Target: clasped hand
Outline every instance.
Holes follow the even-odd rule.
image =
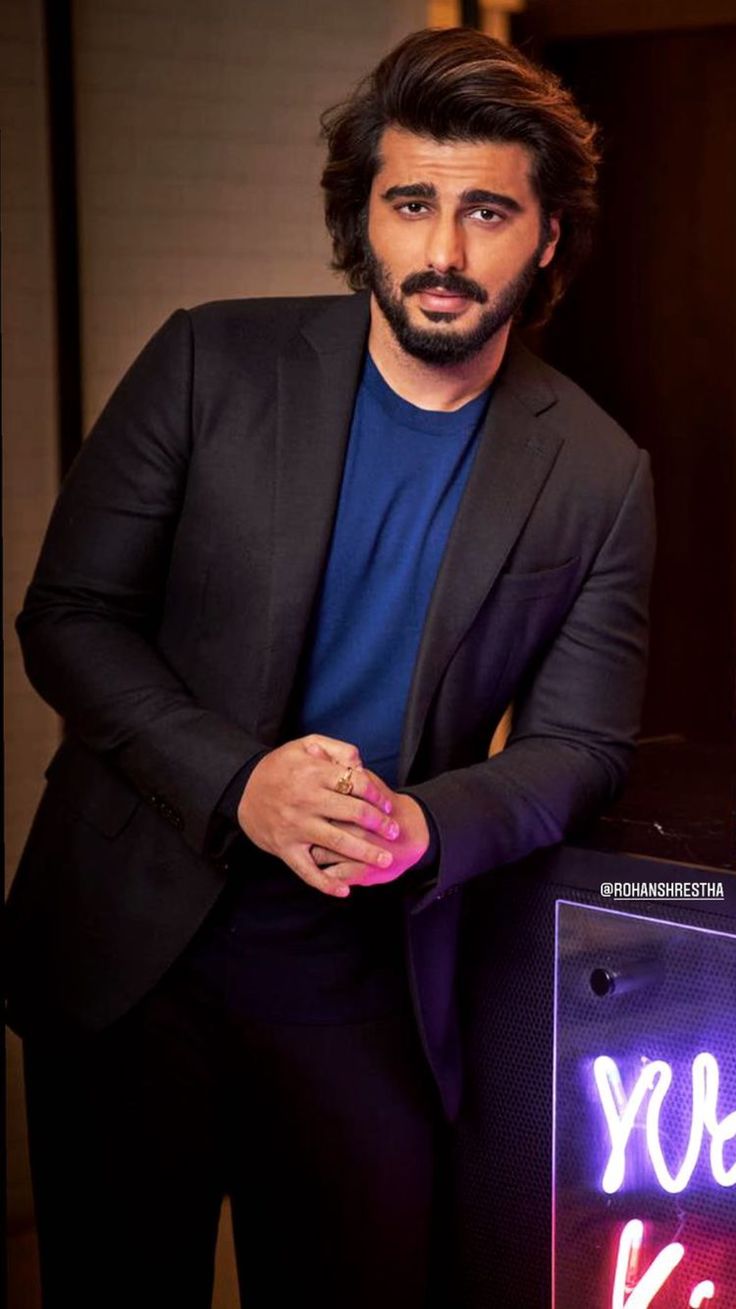
[[[253,769],[240,801],[237,817],[241,828],[255,845],[282,860],[308,884],[326,894],[345,898],[353,884],[367,886],[395,880],[419,859],[429,846],[429,831],[422,807],[412,797],[394,792],[381,778],[362,765],[357,747],[316,733],[271,750]],[[352,794],[348,795],[336,791],[336,782],[351,767]]]

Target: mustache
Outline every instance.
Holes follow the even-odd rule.
[[[450,293],[464,296],[481,304],[485,304],[488,298],[488,293],[477,283],[451,271],[446,274],[442,275],[427,270],[409,275],[401,284],[400,289],[405,296],[425,291],[442,290]]]

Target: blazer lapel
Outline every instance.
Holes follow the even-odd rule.
[[[552,468],[563,438],[538,419],[539,415],[554,404],[556,398],[534,358],[521,344],[511,341],[494,386],[486,422],[471,473],[453,525],[427,613],[405,715],[399,766],[400,785],[407,780],[434,692],[453,653],[492,586],[523,527]]]
[[[275,499],[270,612],[268,618],[267,672],[262,713],[257,727],[262,740],[276,740],[286,713],[313,607],[326,562],[337,504],[355,397],[363,359],[369,320],[369,299],[367,293],[336,298],[304,328],[279,361],[279,378]]]
[[[306,324],[279,361],[279,378],[273,550],[266,656],[268,663],[258,734],[266,743],[276,740],[283,725],[328,554],[355,399],[363,361],[369,322],[369,296],[362,293],[337,298]],[[408,776],[431,700],[447,663],[497,577],[554,463],[563,438],[540,422],[538,416],[555,403],[555,396],[531,354],[512,340],[496,382],[478,452],[449,539],[428,609],[405,716],[399,772],[401,784]]]

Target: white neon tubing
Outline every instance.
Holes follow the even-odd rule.
[[[692,1101],[690,1131],[686,1152],[677,1172],[672,1176],[664,1158],[660,1137],[660,1112],[673,1078],[672,1066],[662,1059],[646,1062],[627,1100],[617,1063],[608,1056],[598,1056],[593,1063],[594,1077],[608,1129],[611,1146],[609,1158],[601,1183],[603,1190],[610,1194],[620,1189],[625,1178],[626,1148],[640,1110],[649,1094],[645,1123],[645,1136],[648,1154],[658,1183],[666,1193],[676,1194],[684,1190],[691,1179],[701,1152],[705,1130],[710,1136],[710,1166],[714,1182],[725,1187],[736,1185],[736,1159],[729,1168],[724,1161],[725,1144],[736,1139],[736,1110],[718,1121],[719,1066],[716,1058],[708,1052],[700,1052],[692,1062]]]
[[[631,1269],[637,1265],[644,1229],[642,1220],[634,1219],[627,1223],[621,1232],[615,1270],[611,1304],[611,1309],[649,1309],[653,1300],[684,1256],[684,1247],[678,1242],[670,1243],[658,1253],[643,1275],[629,1291]]]
[[[694,1287],[689,1302],[689,1309],[700,1309],[705,1300],[712,1300],[715,1295],[715,1288],[714,1283],[710,1280],[704,1280]]]
[[[673,1177],[669,1172],[660,1144],[659,1119],[661,1107],[672,1080],[672,1070],[670,1065],[660,1060],[662,1067],[666,1070],[653,1086],[646,1117],[646,1137],[648,1153],[658,1181],[663,1190],[671,1194],[677,1194],[684,1190],[691,1178],[701,1152],[705,1123],[705,1107],[709,1084],[708,1076],[709,1060],[718,1069],[712,1055],[696,1055],[692,1067],[692,1103],[690,1132],[687,1149],[679,1170]]]

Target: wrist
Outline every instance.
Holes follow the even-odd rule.
[[[432,835],[427,816],[423,807],[414,797],[406,794],[399,794],[399,813],[394,812],[403,835],[405,835],[412,852],[412,865],[423,858],[430,847]]]
[[[420,869],[428,868],[439,861],[440,855],[440,840],[437,825],[430,811],[424,802],[406,792],[398,792],[397,794],[402,801],[409,801],[419,810],[423,823],[423,828],[418,829],[423,832],[421,852],[411,866]],[[423,842],[426,835],[426,844]]]

